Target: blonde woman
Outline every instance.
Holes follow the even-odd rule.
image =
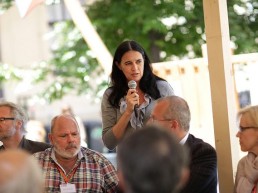
[[[258,134],[258,105],[254,106],[251,106],[243,109],[238,112],[237,116],[239,120],[239,130],[236,136],[238,137],[242,152],[248,152],[248,154],[241,159],[238,164],[235,182],[234,193],[257,193],[258,191]]]

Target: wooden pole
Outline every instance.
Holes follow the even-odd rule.
[[[207,48],[209,69],[211,89],[212,107],[215,138],[215,142],[218,158],[218,167],[219,187],[220,193],[226,193],[233,192],[235,170],[239,156],[237,148],[238,144],[235,136],[236,132],[236,106],[234,80],[231,58],[231,54],[228,19],[227,6],[227,0],[203,0],[204,15],[205,23],[205,30],[207,42]]]

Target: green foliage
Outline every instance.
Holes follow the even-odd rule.
[[[61,98],[67,94],[75,91],[79,94],[91,94],[96,95],[102,87],[98,87],[97,85],[107,84],[102,77],[103,70],[99,68],[97,61],[88,47],[77,28],[75,28],[73,23],[69,21],[64,22],[56,23],[53,30],[53,39],[52,48],[53,56],[50,61],[46,61],[39,63],[34,69],[35,75],[35,82],[37,83],[48,80],[53,80],[55,81],[46,82],[47,86],[41,95],[50,101]]]
[[[87,11],[97,30],[104,41],[112,53],[120,42],[126,39],[134,39],[140,42],[151,56],[153,62],[165,60],[169,60],[174,57],[181,58],[185,56],[189,58],[198,57],[202,56],[201,45],[205,43],[205,31],[202,1],[184,0],[144,0],[140,1],[126,0],[122,1],[116,0],[99,0],[89,7]],[[228,6],[230,30],[231,39],[236,45],[235,54],[243,53],[257,52],[258,37],[257,22],[258,4],[256,0],[227,0]],[[172,18],[174,21],[173,25],[165,25],[161,20],[165,18]],[[241,8],[246,11],[241,15],[236,11],[236,6]],[[161,51],[165,57],[159,58]],[[116,38],[111,38],[115,35]]]
[[[7,64],[4,64],[0,63],[0,89],[3,89],[2,86],[4,82],[9,81],[18,81],[22,80],[22,74],[23,76],[22,69],[16,68],[15,68]]]
[[[201,37],[204,32],[200,33],[197,29],[203,29],[204,27],[202,5],[201,1],[196,1],[193,7],[184,3],[182,0],[146,0],[138,1],[128,0],[124,1],[114,0],[99,0],[88,8],[87,13],[93,22],[98,32],[111,52],[113,54],[118,44],[119,44],[126,39],[133,39],[141,43],[150,55],[152,61],[155,62],[168,59],[173,55],[179,57],[186,56],[189,52],[189,47],[193,47],[192,48],[198,57],[201,53],[200,44],[205,42]],[[161,21],[165,18],[170,18],[174,21],[173,25],[166,25]],[[160,54],[161,50],[167,56],[164,58],[160,58]],[[111,38],[115,36],[117,38]]]
[[[11,67],[10,65],[6,64],[1,64],[0,62],[0,84],[8,80],[17,80],[17,81],[22,79],[22,70],[17,68]]]
[[[97,0],[91,5],[86,7],[86,11],[102,39],[112,54],[120,43],[127,39],[133,39],[137,41],[144,47],[151,58],[152,62],[170,60],[174,58],[182,58],[186,57],[191,58],[202,56],[201,45],[205,43],[205,30],[203,12],[203,1],[185,0]],[[75,91],[79,94],[92,93],[101,96],[100,91],[107,86],[107,77],[103,77],[103,71],[99,66],[93,54],[89,49],[79,32],[75,27],[72,22],[68,21],[54,25],[54,37],[52,46],[53,56],[51,60],[42,62],[34,69],[35,83],[46,82],[47,86],[42,95],[50,101],[61,98],[66,94]],[[236,45],[235,54],[257,52],[258,36],[257,13],[258,15],[258,2],[255,0],[227,0],[231,41]],[[5,9],[11,5],[12,0],[2,0],[0,4],[0,10]],[[4,76],[0,74],[0,81],[4,79]],[[53,79],[55,82],[47,81]]]
[[[14,0],[0,0],[0,14],[2,14],[3,13],[13,5]]]
[[[255,0],[229,0],[228,3],[229,24],[230,30],[231,40],[236,44],[235,54],[244,53],[248,53],[257,52],[258,38],[258,27],[257,23],[258,19],[258,2]]]

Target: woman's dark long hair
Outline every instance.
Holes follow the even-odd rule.
[[[115,107],[119,107],[119,102],[122,97],[126,95],[128,89],[127,80],[125,76],[122,71],[118,68],[117,64],[121,63],[121,59],[124,54],[129,51],[136,51],[142,54],[144,61],[144,69],[143,76],[140,81],[139,86],[141,90],[149,95],[153,98],[156,99],[161,97],[159,90],[158,90],[156,81],[159,80],[163,80],[163,79],[153,74],[150,60],[145,51],[137,42],[133,41],[123,41],[118,47],[115,52],[112,67],[111,77],[111,81],[112,91],[108,99],[111,105]]]

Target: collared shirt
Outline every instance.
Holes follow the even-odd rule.
[[[144,124],[143,121],[145,114],[146,108],[150,103],[153,99],[147,94],[144,94],[144,102],[138,107],[136,111],[137,115],[134,113],[132,113],[130,121],[132,128],[136,129],[138,128],[142,128]],[[127,107],[126,98],[125,96],[120,99],[120,113],[123,114]]]
[[[189,131],[182,140],[181,139],[179,143],[182,145],[184,145],[187,139],[188,139],[189,133]]]
[[[71,172],[75,167],[77,169],[69,181],[69,183],[74,184],[76,188],[76,193],[89,192],[100,193],[104,192],[111,193],[116,193],[118,185],[118,180],[114,166],[110,162],[109,160],[99,153],[94,151],[87,148],[82,147],[78,155],[78,159],[73,169],[71,167]],[[55,159],[54,152],[53,148],[47,148],[44,152],[40,152],[35,154],[34,155],[38,161],[43,170],[45,179],[45,192],[52,193],[60,192],[60,185],[65,183],[65,182],[57,167],[57,160]]]
[[[68,175],[71,173],[66,173],[66,172],[63,168],[58,162],[56,158],[55,153],[54,151],[51,151],[51,157],[57,166],[61,169],[63,169],[61,170],[65,173],[64,174]],[[78,158],[76,162],[76,163],[73,168],[72,167],[70,171],[73,171],[77,166],[78,168],[78,164],[79,165],[81,160],[83,157],[82,151],[79,151],[78,154]]]

